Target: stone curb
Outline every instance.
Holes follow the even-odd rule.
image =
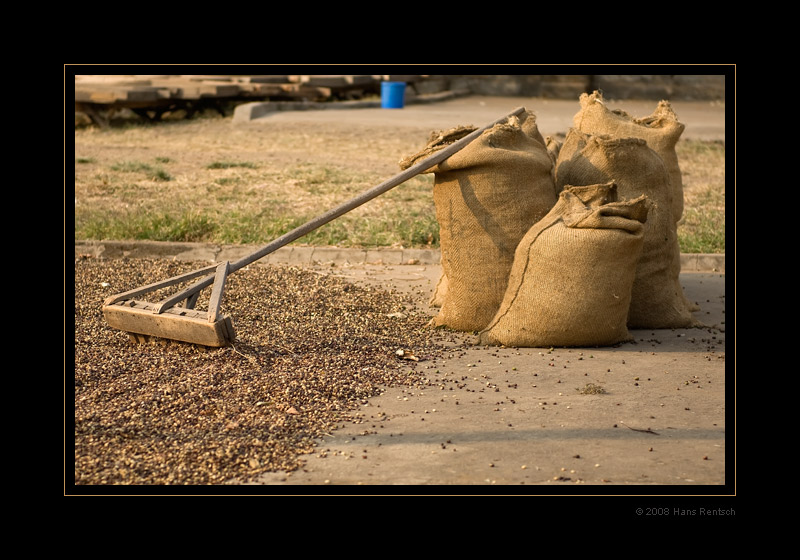
[[[338,102],[273,101],[269,102],[251,102],[235,106],[232,123],[241,123],[253,121],[274,112],[283,111],[324,110],[358,109],[367,108],[381,108],[381,101],[346,101]],[[470,95],[470,91],[465,89],[448,91],[429,94],[423,94],[406,97],[405,105],[439,102]]]
[[[257,251],[261,246],[255,245],[221,245],[215,244],[142,241],[75,241],[75,256],[85,256],[111,258],[153,258],[185,261],[232,262]],[[390,248],[358,249],[331,247],[285,246],[257,261],[261,264],[292,264],[296,265],[325,264],[434,265],[440,264],[441,255],[439,249],[396,249]],[[681,254],[681,271],[686,272],[712,272],[725,273],[725,254]]]

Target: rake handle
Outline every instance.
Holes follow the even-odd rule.
[[[474,131],[398,174],[352,199],[283,235],[253,253],[242,258],[229,265],[228,274],[232,273],[256,261],[371,200],[450,157],[463,148],[479,136],[486,130],[496,125],[507,121],[510,117],[519,115],[524,111],[524,107],[519,107],[507,115]],[[159,313],[215,282],[213,273],[191,286],[160,303],[155,312]]]

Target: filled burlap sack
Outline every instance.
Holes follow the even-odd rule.
[[[589,185],[613,181],[617,185],[620,198],[631,199],[645,195],[652,204],[645,227],[642,253],[638,263],[633,287],[628,326],[632,328],[676,328],[698,326],[679,283],[680,267],[680,250],[677,238],[677,229],[671,210],[672,197],[669,174],[662,159],[642,138],[616,138],[605,135],[590,135],[571,128],[561,147],[556,167],[556,182],[558,191],[568,185]]]
[[[678,222],[682,218],[684,207],[684,193],[682,175],[676,150],[676,145],[686,126],[680,122],[669,101],[661,100],[651,115],[639,118],[634,117],[619,109],[611,110],[600,92],[596,91],[591,94],[582,94],[579,100],[581,108],[573,120],[575,128],[585,133],[611,136],[617,138],[640,138],[646,141],[648,146],[661,156],[669,173],[672,193],[672,201],[671,208],[674,221]]]
[[[533,224],[547,214],[556,201],[552,159],[547,150],[533,113],[526,111],[517,117],[511,117],[507,123],[495,125],[459,151],[426,172],[434,174],[433,196],[437,220],[440,227],[440,243],[444,278],[440,282],[443,294],[435,294],[433,299],[441,301],[440,311],[431,324],[463,331],[481,330],[494,315],[502,300],[517,244]],[[401,161],[401,168],[406,168],[472,131],[468,126],[432,134],[430,141],[422,151]]]
[[[644,223],[647,218],[649,204],[645,196],[629,201],[617,201],[616,185],[610,183],[564,189],[552,210],[531,228],[518,245],[505,297],[496,315],[479,337],[480,344],[517,347],[586,346],[607,346],[631,340],[627,320],[636,267],[643,244]]]

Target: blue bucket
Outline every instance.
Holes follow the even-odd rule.
[[[404,106],[405,91],[406,85],[404,82],[381,82],[381,107],[390,109],[403,108]]]

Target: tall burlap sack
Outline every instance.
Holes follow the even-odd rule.
[[[586,134],[571,128],[561,148],[556,168],[556,182],[558,191],[568,185],[590,185],[612,181],[617,184],[620,198],[631,199],[645,195],[652,204],[645,227],[642,253],[637,266],[631,301],[628,326],[632,328],[680,328],[700,325],[694,318],[679,281],[680,269],[680,250],[677,237],[677,228],[671,212],[672,192],[669,187],[669,175],[661,157],[640,138],[613,138],[609,136]]]
[[[595,91],[591,94],[581,94],[579,101],[582,108],[573,118],[575,128],[588,134],[609,135],[616,138],[640,138],[646,141],[648,146],[661,156],[669,172],[672,194],[672,212],[674,221],[678,222],[682,217],[684,209],[684,193],[682,175],[676,150],[676,145],[686,126],[680,122],[669,101],[661,100],[651,115],[639,118],[634,117],[619,109],[611,110],[600,92]]]
[[[533,113],[525,112],[487,130],[461,150],[427,171],[435,175],[433,194],[440,234],[443,276],[440,287],[446,286],[439,313],[431,324],[463,331],[480,330],[490,321],[502,301],[517,244],[533,224],[546,215],[556,202],[553,161],[547,151]],[[406,168],[474,129],[462,127],[433,135],[427,146],[420,152],[401,161],[401,168]]]
[[[478,335],[481,344],[518,347],[583,346],[606,346],[631,340],[626,324],[637,262],[643,246],[644,223],[647,217],[649,203],[644,196],[631,201],[617,201],[615,183],[608,183],[575,188],[567,187],[550,213],[530,229],[518,246],[505,297],[498,312],[486,329]]]

